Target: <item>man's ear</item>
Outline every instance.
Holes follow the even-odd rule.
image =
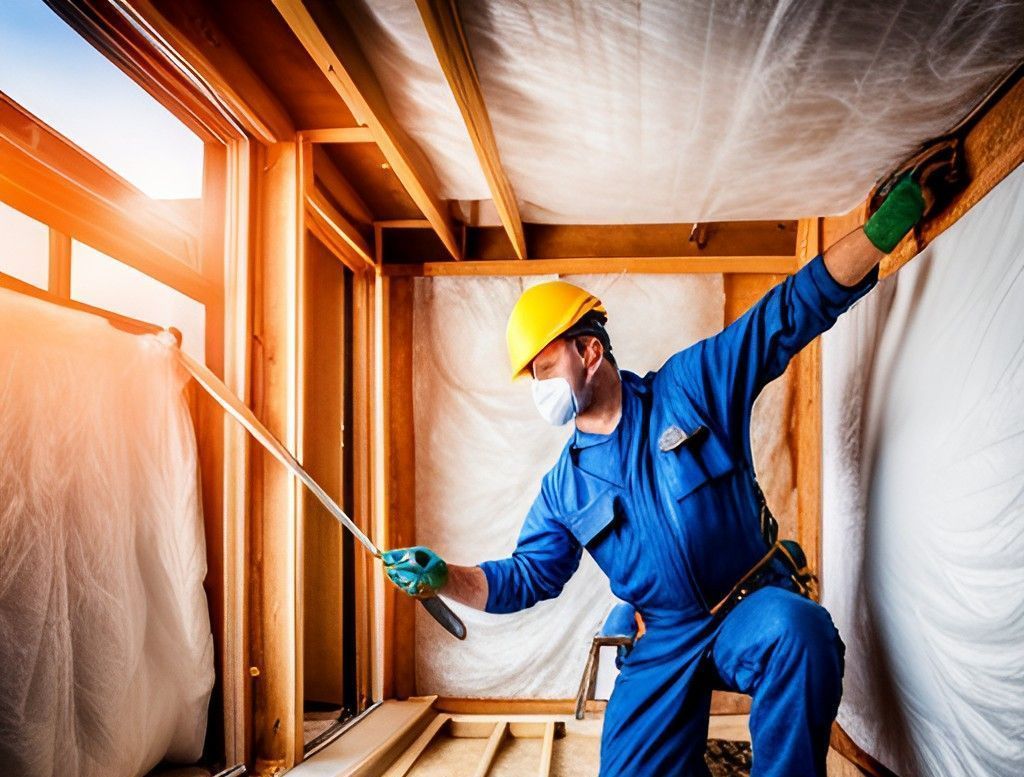
[[[590,336],[584,352],[584,360],[588,375],[592,375],[599,366],[604,356],[604,350],[603,345],[597,337]]]

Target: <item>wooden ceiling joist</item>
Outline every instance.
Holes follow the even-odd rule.
[[[247,131],[265,143],[291,140],[295,133],[292,120],[277,98],[252,69],[220,29],[206,5],[198,0],[125,0],[140,21],[181,56],[224,105],[235,120]]]
[[[501,163],[496,140],[483,97],[479,79],[462,25],[455,0],[417,0],[417,5],[440,65],[461,113],[469,136],[475,150],[499,217],[518,259],[526,259],[526,245],[522,222],[515,194]]]
[[[461,260],[461,252],[454,225],[445,204],[438,196],[436,179],[426,159],[401,129],[394,117],[377,80],[351,32],[330,8],[319,8],[318,19],[314,19],[303,0],[273,0],[274,5],[297,38],[357,119],[366,126],[393,171],[430,224],[452,257]]]

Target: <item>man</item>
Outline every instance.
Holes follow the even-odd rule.
[[[909,176],[902,179],[863,228],[856,230],[772,289],[744,315],[719,333],[673,355],[659,370],[642,377],[616,367],[600,301],[582,289],[557,280],[527,289],[511,313],[507,333],[513,377],[530,376],[538,411],[553,424],[576,423],[558,462],[545,476],[511,557],[470,567],[448,565],[426,547],[390,551],[383,557],[390,578],[411,596],[431,596],[439,593],[491,613],[511,613],[557,595],[575,571],[584,547],[610,579],[612,592],[640,612],[646,629],[624,661],[604,716],[600,775],[708,775],[704,762],[711,688],[750,693],[754,775],[824,775],[829,733],[841,696],[844,646],[825,608],[795,592],[784,574],[762,576],[760,587],[714,616],[710,611],[767,553],[759,490],[754,479],[749,432],[752,403],[764,386],[783,372],[792,357],[877,283],[879,261],[920,218],[926,207],[920,186]]]

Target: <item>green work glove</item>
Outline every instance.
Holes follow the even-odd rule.
[[[921,218],[925,208],[925,202],[920,185],[908,174],[898,181],[877,210],[867,221],[863,228],[865,234],[875,247],[887,254],[895,248],[903,237]]]
[[[428,598],[436,595],[448,580],[448,569],[446,563],[431,549],[421,546],[395,549],[384,552],[381,557],[387,574],[394,584],[410,596],[417,598]]]

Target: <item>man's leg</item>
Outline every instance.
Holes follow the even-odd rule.
[[[828,613],[823,607],[788,590],[770,586],[754,592],[726,615],[711,647],[711,656],[717,673],[729,688],[752,695],[750,724],[754,760],[751,777],[824,777],[830,729],[840,701],[845,648]]]
[[[709,773],[704,761],[710,704],[710,687],[704,678],[696,678],[697,656],[681,651],[674,657],[668,656],[656,661],[646,661],[639,665],[633,663],[634,656],[630,656],[618,677],[604,715],[601,746],[601,777],[707,777]],[[643,642],[652,636],[649,631],[634,650],[653,645]]]

